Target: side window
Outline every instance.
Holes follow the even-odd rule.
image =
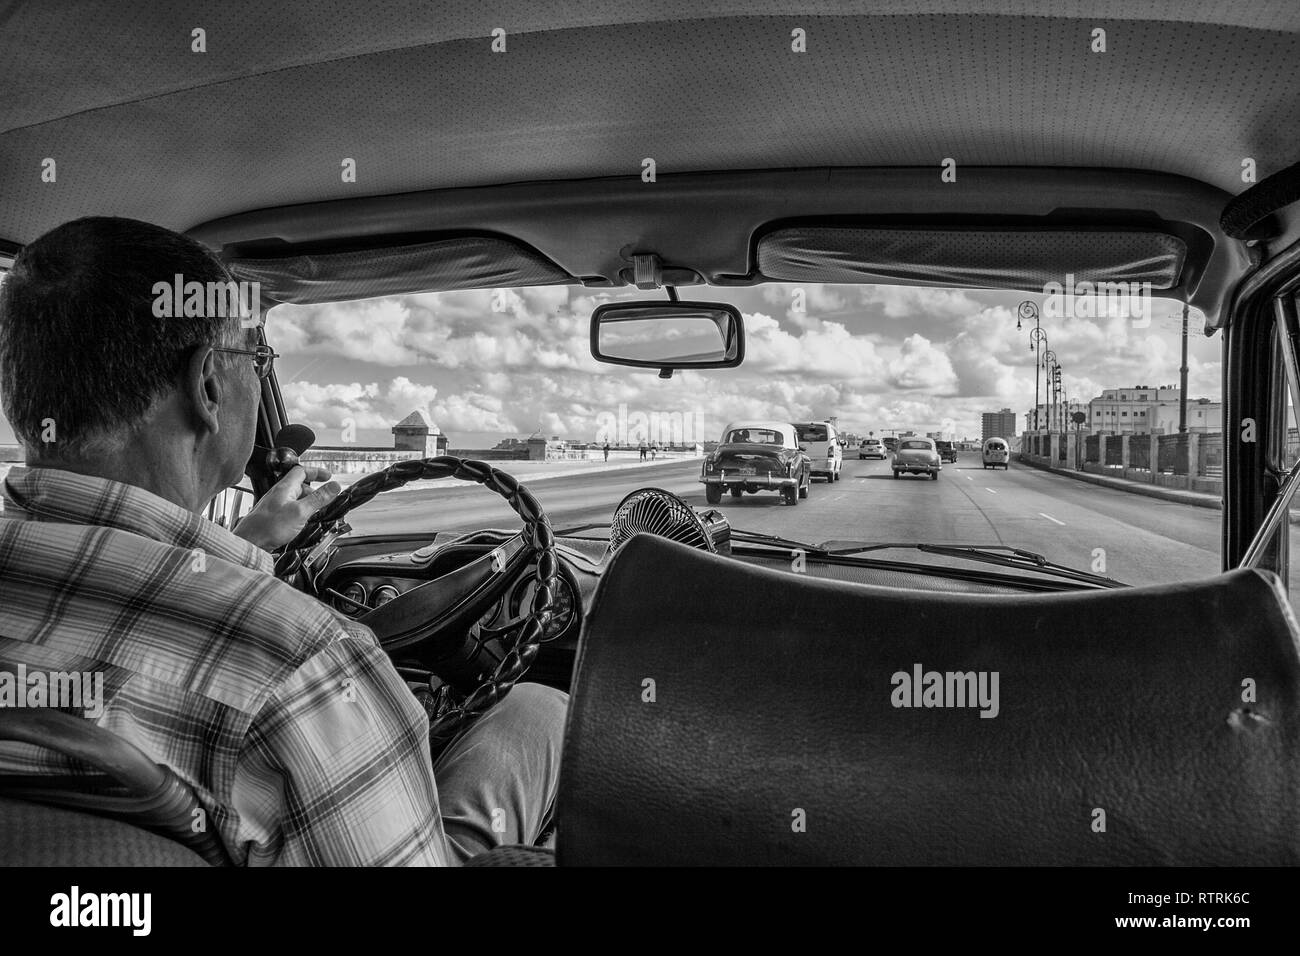
[[[220,492],[209,504],[205,512],[205,518],[232,532],[239,522],[252,508],[254,502],[251,490],[238,487],[233,487]]]
[[[1286,416],[1279,424],[1276,435],[1277,447],[1276,453],[1272,456],[1280,470],[1289,471],[1300,458],[1300,418],[1297,413],[1296,397],[1300,387],[1300,382],[1292,382],[1286,373],[1284,361],[1284,374],[1287,378],[1285,392]],[[1293,610],[1300,611],[1300,566],[1295,557],[1300,551],[1300,502],[1300,493],[1292,499],[1282,528],[1286,530],[1286,537],[1277,541],[1288,565],[1284,583],[1288,590]],[[1292,298],[1292,316],[1300,312],[1300,295]]]
[[[1300,439],[1298,435],[1297,398],[1300,394],[1300,374],[1294,354],[1289,351],[1284,325],[1294,329],[1300,328],[1300,296],[1293,292],[1289,298],[1279,300],[1275,381],[1272,391],[1278,412],[1285,408],[1285,413],[1271,416],[1275,423],[1268,435],[1259,437],[1269,443],[1267,457],[1272,467],[1279,472],[1288,473],[1300,457]],[[1300,526],[1295,522],[1300,515],[1300,494],[1291,496],[1287,513],[1279,513],[1277,527],[1267,538],[1254,566],[1275,568],[1283,572],[1283,583],[1289,593],[1293,609],[1300,610],[1300,581],[1296,579],[1297,564],[1290,559],[1300,545]],[[1294,489],[1285,482],[1282,487],[1283,496]],[[1250,567],[1252,556],[1248,554],[1245,563]]]

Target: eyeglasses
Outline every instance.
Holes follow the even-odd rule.
[[[213,347],[212,351],[250,355],[254,356],[254,364],[259,379],[265,380],[272,370],[274,359],[281,356],[272,350],[270,346],[263,344],[259,344],[253,349],[246,349],[223,347]]]

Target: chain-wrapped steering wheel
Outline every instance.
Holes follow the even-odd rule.
[[[447,478],[476,481],[502,496],[523,521],[522,531],[508,542],[461,567],[399,595],[361,618],[376,634],[386,652],[430,662],[429,666],[444,682],[421,698],[430,718],[430,740],[435,750],[450,741],[466,724],[493,706],[520,680],[536,656],[554,608],[558,561],[553,530],[538,500],[512,476],[481,461],[445,456],[398,462],[351,485],[309,518],[301,532],[286,545],[276,561],[275,575],[309,591],[315,590],[304,572],[310,554],[325,539],[346,530],[344,515],[382,493],[413,481]],[[534,568],[535,589],[529,611],[505,633],[493,633],[502,653],[500,657],[483,655],[485,640],[472,634],[472,626],[490,608],[507,586],[530,566]]]

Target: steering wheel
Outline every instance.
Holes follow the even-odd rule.
[[[309,573],[312,552],[347,530],[344,515],[384,492],[417,480],[452,478],[477,482],[502,496],[523,521],[524,529],[498,547],[463,566],[409,590],[359,618],[375,632],[386,652],[417,660],[444,680],[440,687],[417,694],[430,716],[430,740],[435,750],[448,742],[467,724],[503,698],[533,662],[555,607],[555,579],[559,571],[554,534],[539,501],[513,477],[485,462],[444,456],[398,462],[351,485],[310,517],[298,535],[287,544],[276,560],[275,575],[317,597]],[[529,566],[534,568],[535,588],[529,612],[511,626],[486,638],[471,627]],[[503,651],[499,658],[484,645],[500,640]],[[429,554],[422,549],[411,556],[417,564]]]

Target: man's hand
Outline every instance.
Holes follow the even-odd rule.
[[[292,469],[260,499],[250,512],[238,523],[234,534],[265,550],[271,550],[287,543],[300,532],[308,518],[340,493],[341,487],[337,481],[329,481],[330,471],[320,467],[298,465]],[[308,483],[315,481],[327,482],[313,490]]]

